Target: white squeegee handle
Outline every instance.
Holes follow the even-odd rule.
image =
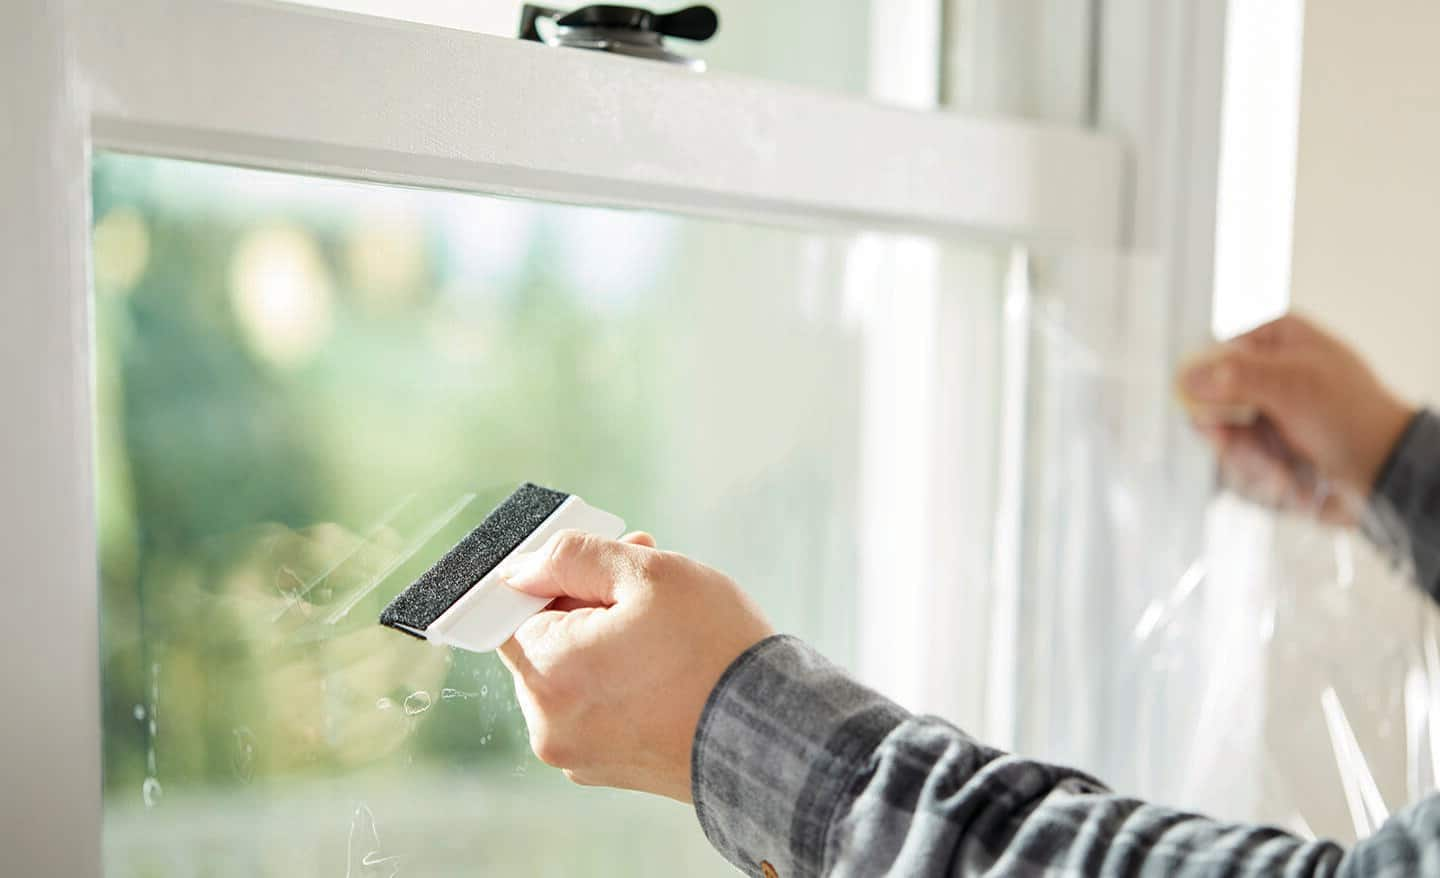
[[[522,593],[507,587],[496,573],[505,567],[503,562],[482,578],[424,631],[427,640],[475,652],[489,651],[497,648],[512,636],[524,621],[544,608],[551,600]],[[625,524],[619,517],[589,505],[577,496],[571,495],[506,557],[536,551],[556,532],[569,529],[583,531],[608,539],[616,539],[624,533]]]

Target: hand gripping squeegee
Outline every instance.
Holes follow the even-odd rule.
[[[526,619],[543,609],[550,600],[513,591],[494,573],[510,556],[537,550],[558,530],[575,529],[613,540],[623,534],[624,522],[614,515],[591,506],[576,496],[525,483],[487,515],[481,523],[389,604],[380,615],[380,623],[416,637],[476,652],[491,651],[507,641]]]

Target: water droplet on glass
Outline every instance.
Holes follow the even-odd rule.
[[[155,807],[163,795],[163,790],[160,783],[156,777],[147,777],[142,784],[142,798],[146,807],[151,808]]]
[[[405,699],[404,708],[407,715],[416,715],[422,713],[430,708],[432,703],[432,698],[428,692],[421,690],[413,693]]]
[[[488,696],[488,685],[482,685],[480,692],[481,697],[485,697]]]
[[[138,721],[144,721],[146,714],[146,710],[144,705],[136,704],[133,709],[133,716]]]
[[[235,774],[242,782],[248,783],[252,780],[254,772],[255,750],[255,739],[253,733],[246,727],[240,727],[232,730],[235,742],[235,750],[232,756],[232,762]]]
[[[389,698],[383,697],[377,700],[376,705],[377,709],[384,710],[390,710],[394,705],[393,701]]]

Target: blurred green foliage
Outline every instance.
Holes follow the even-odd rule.
[[[728,873],[687,810],[647,796],[574,788],[531,757],[508,675],[494,657],[438,649],[375,624],[381,607],[524,479],[571,491],[656,533],[663,545],[721,565],[758,598],[778,627],[804,635],[841,662],[852,653],[859,521],[863,303],[847,285],[852,240],[847,234],[377,186],[106,153],[94,162],[94,315],[107,873],[126,876],[339,874],[387,877],[399,861],[407,874],[663,875]]]
[[[508,772],[529,756],[507,676],[491,656],[454,655],[374,625],[380,607],[522,479],[550,483],[638,517],[648,513],[655,431],[652,324],[633,297],[594,306],[555,268],[554,245],[538,222],[492,277],[468,273],[441,221],[419,211],[396,223],[365,209],[368,187],[354,186],[355,210],[338,203],[304,210],[224,204],[224,186],[255,172],[104,154],[95,163],[97,380],[106,792],[129,797],[154,777],[148,800],[181,789],[279,783],[390,763],[457,764]],[[196,192],[186,199],[174,194],[180,171]],[[430,541],[419,540],[448,511],[456,512]],[[504,207],[485,215],[504,222]]]

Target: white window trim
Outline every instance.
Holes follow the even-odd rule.
[[[1249,0],[1107,0],[1095,10],[1096,45],[1101,53],[1095,63],[1094,125],[1123,138],[1131,152],[1122,253],[1136,270],[1121,282],[1156,291],[1155,324],[1168,326],[1168,337],[1156,340],[1161,360],[1174,364],[1209,339],[1214,288],[1216,219],[1227,15],[1230,4]],[[1019,708],[1020,620],[1023,573],[1017,540],[1029,512],[1022,498],[1007,495],[997,510],[995,553],[988,597],[989,629],[987,680],[981,728],[986,742],[1004,749],[1015,742]],[[1187,423],[1171,416],[1155,439],[1172,465],[1167,477],[1180,532],[1193,534],[1196,556],[1202,549],[1205,509],[1214,484],[1210,459],[1198,452]],[[1023,438],[1031,398],[1025,382],[1007,382],[1001,402],[1001,421],[1007,429],[999,465],[1014,473],[1026,453]],[[1006,301],[1023,313],[1028,291],[1018,277]],[[1060,83],[1042,83],[1044,93],[1063,93]],[[1025,15],[1028,4],[1020,4],[1011,14]],[[1024,356],[1012,341],[1010,357]]]
[[[71,31],[76,77],[97,147],[393,183],[774,220],[823,218],[934,231],[1053,237],[1105,246],[1119,242],[1124,155],[1117,140],[1071,128],[908,111],[838,95],[730,75],[695,75],[667,66],[392,20],[265,3],[102,0],[89,6]]]
[[[6,419],[0,440],[5,605],[12,623],[0,639],[7,721],[0,725],[0,781],[9,813],[0,834],[8,868],[17,874],[100,875],[101,861],[98,599],[92,429],[93,361],[89,283],[90,155],[111,149],[390,183],[660,209],[769,222],[836,222],[937,234],[1061,240],[1100,247],[1127,246],[1126,155],[1118,139],[1057,126],[909,111],[852,98],[727,75],[695,76],[665,67],[432,27],[248,0],[9,0],[0,20],[0,271],[0,408]]]

